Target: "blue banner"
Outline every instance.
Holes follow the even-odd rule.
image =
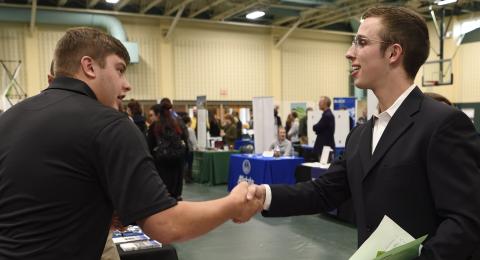
[[[355,97],[336,97],[338,98],[333,98],[333,109],[336,110],[346,110],[349,112],[350,122],[350,129],[351,129],[355,126],[356,122],[356,111],[357,101]]]

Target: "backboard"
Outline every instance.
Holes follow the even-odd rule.
[[[451,59],[443,59],[445,60],[427,61],[423,66],[422,84],[425,88],[425,86],[434,86],[449,85],[453,84],[452,62]]]

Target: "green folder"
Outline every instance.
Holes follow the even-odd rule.
[[[418,256],[419,254],[419,247],[422,242],[426,239],[427,235],[425,235],[413,241],[398,247],[386,252],[378,252],[380,253],[376,255],[378,256],[372,260],[411,260]]]

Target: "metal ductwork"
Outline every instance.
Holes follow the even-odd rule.
[[[99,27],[104,28],[114,37],[121,41],[128,51],[130,57],[131,63],[138,63],[139,59],[138,44],[133,42],[128,42],[127,39],[126,34],[120,21],[116,18],[112,16],[97,14],[77,13],[61,11],[38,10],[36,14],[36,23],[46,24],[82,26]],[[31,12],[29,9],[15,8],[0,8],[0,21],[13,22],[30,22]]]

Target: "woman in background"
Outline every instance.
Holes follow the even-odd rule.
[[[178,120],[172,116],[172,102],[167,98],[165,98],[158,104],[151,107],[158,119],[150,127],[147,139],[148,144],[160,176],[172,197],[178,200],[182,200],[181,196],[183,187],[183,171],[185,159],[188,149],[188,132],[184,131]]]

